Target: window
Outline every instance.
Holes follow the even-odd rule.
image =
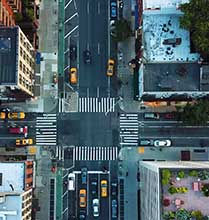
[[[20,60],[20,64],[19,67],[22,72],[22,62]]]
[[[0,173],[0,186],[2,186],[2,173]]]

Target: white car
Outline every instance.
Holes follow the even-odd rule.
[[[155,140],[154,142],[154,146],[157,147],[167,147],[171,146],[171,140]]]
[[[70,173],[68,176],[68,190],[75,190],[75,174],[74,173]]]
[[[93,215],[94,217],[98,217],[99,215],[99,199],[93,199]]]

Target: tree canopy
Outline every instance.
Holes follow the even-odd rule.
[[[185,13],[184,14],[180,19],[180,26],[190,31],[191,35],[191,39],[194,45],[196,50],[200,53],[203,58],[208,58],[209,56],[209,42],[208,38],[209,34],[209,4],[208,0],[190,0],[190,2],[189,3],[181,4],[180,7],[181,11]]]
[[[117,20],[115,24],[115,27],[113,31],[114,32],[113,39],[114,40],[118,42],[126,40],[127,38],[131,36],[132,32],[131,29],[130,24],[127,20],[123,19],[119,19],[121,20]]]
[[[205,100],[201,100],[194,104],[195,105],[188,104],[184,107],[183,111],[180,115],[180,120],[181,120],[185,123],[183,124],[191,125],[195,125],[197,126],[202,125],[206,125],[209,120],[209,101]]]

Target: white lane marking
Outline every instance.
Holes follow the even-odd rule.
[[[98,43],[98,54],[100,54],[100,43]]]
[[[78,15],[77,11],[76,13],[74,13],[71,17],[67,19],[64,23],[65,24],[72,19],[77,15]]]
[[[73,0],[70,0],[66,5],[64,8],[65,10],[67,8],[72,1]]]
[[[100,14],[100,2],[98,2],[98,14]]]
[[[78,30],[78,25],[74,28],[64,36],[64,40],[65,39],[70,36],[70,34],[76,30],[77,28]]]
[[[89,15],[89,2],[87,2],[87,12]]]

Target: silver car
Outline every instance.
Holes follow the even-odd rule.
[[[157,147],[167,147],[171,146],[171,140],[155,140],[154,142],[154,146]]]
[[[98,217],[99,215],[99,199],[93,199],[93,215],[94,217]]]

